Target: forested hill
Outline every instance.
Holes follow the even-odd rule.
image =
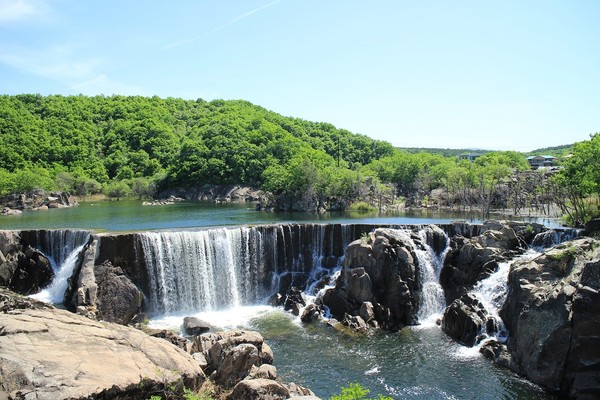
[[[391,155],[394,150],[391,144],[339,129],[328,123],[311,122],[296,118],[285,117],[245,101],[214,101],[114,96],[46,96],[25,94],[13,96],[0,95],[0,191],[7,192],[34,186],[52,188],[58,175],[68,180],[88,180],[104,185],[114,182],[153,177],[168,186],[191,186],[204,183],[227,184],[233,183],[260,186],[265,183],[265,170],[274,180],[282,167],[297,159],[310,158],[320,168],[337,165],[338,159],[344,169],[355,169],[383,156]]]

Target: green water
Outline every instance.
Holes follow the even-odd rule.
[[[129,200],[125,201],[105,201],[93,203],[82,203],[77,207],[39,211],[26,210],[19,216],[0,216],[0,229],[82,229],[117,232],[169,229],[189,229],[199,227],[247,225],[298,222],[324,223],[328,222],[345,223],[413,224],[436,223],[447,223],[457,219],[464,219],[474,222],[479,222],[474,215],[462,213],[423,213],[419,212],[377,215],[377,213],[343,212],[318,214],[308,213],[280,213],[255,211],[253,203],[231,204],[218,204],[211,202],[189,201],[159,206],[143,206],[141,201]]]
[[[406,328],[397,333],[378,332],[368,335],[347,336],[318,321],[304,326],[282,311],[274,311],[251,320],[250,327],[262,333],[274,352],[279,375],[286,381],[303,385],[310,388],[323,399],[340,392],[340,387],[356,382],[371,390],[372,397],[381,394],[400,399],[523,399],[537,400],[558,398],[505,369],[499,368],[472,349],[461,346],[450,339],[436,326]]]

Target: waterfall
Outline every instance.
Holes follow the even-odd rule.
[[[552,247],[566,241],[573,240],[581,234],[581,229],[567,228],[565,229],[551,229],[540,233],[535,236],[532,242],[532,247],[537,249],[538,251],[542,251],[546,248]]]
[[[251,269],[256,263],[253,250],[256,245],[262,243],[262,236],[253,228],[244,228],[228,229],[222,228],[196,232],[149,232],[140,234],[139,237],[150,279],[150,302],[152,310],[161,313],[170,313],[181,311],[213,310],[238,306],[243,302],[253,299],[249,289],[258,285]]]
[[[316,224],[283,224],[270,226],[219,228],[196,231],[166,232],[145,232],[137,235],[149,278],[149,303],[151,312],[158,314],[172,314],[184,312],[212,311],[253,304],[264,300],[278,291],[283,291],[293,285],[311,294],[319,290],[319,283],[332,274],[345,247],[363,227],[335,224],[324,225]]]
[[[419,230],[418,234],[424,246],[421,248],[415,245],[415,251],[418,257],[419,269],[419,277],[421,284],[420,306],[417,317],[421,323],[434,322],[442,314],[446,306],[444,292],[439,282],[440,273],[444,263],[444,260],[449,249],[449,238],[446,234],[446,243],[444,249],[437,255],[428,238],[432,232],[432,227],[425,227]]]
[[[484,328],[480,335],[485,338],[494,338],[501,342],[505,342],[508,336],[508,331],[504,323],[498,314],[500,309],[506,300],[508,289],[508,277],[511,266],[516,263],[531,260],[540,255],[545,249],[575,238],[580,235],[580,230],[576,229],[566,229],[562,230],[549,230],[536,235],[529,250],[523,254],[509,261],[499,263],[497,270],[487,278],[479,281],[470,292],[481,302],[488,313],[488,318],[494,319],[494,326],[492,330]]]
[[[54,304],[62,304],[68,284],[68,279],[71,277],[79,259],[80,254],[90,239],[90,232],[86,231],[60,230],[37,231],[37,247],[49,260],[54,271],[55,275],[51,284],[40,292],[30,297],[46,302]]]

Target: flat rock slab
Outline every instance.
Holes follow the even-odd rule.
[[[148,393],[173,382],[180,382],[194,389],[204,380],[204,375],[197,362],[189,355],[164,340],[151,337],[136,329],[109,323],[100,323],[63,310],[62,309],[14,309],[0,315],[0,398],[8,393],[14,398],[43,400],[47,399],[106,398],[129,394],[146,398]]]

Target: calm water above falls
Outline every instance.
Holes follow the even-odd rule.
[[[106,231],[131,231],[188,229],[198,227],[248,225],[294,222],[315,222],[404,224],[445,223],[458,219],[470,219],[470,215],[457,213],[405,213],[379,216],[375,213],[360,213],[342,212],[318,214],[308,213],[289,213],[257,212],[254,208],[254,203],[218,204],[211,202],[189,201],[160,206],[143,206],[141,201],[129,200],[125,201],[106,201],[94,203],[81,203],[78,207],[40,211],[25,211],[19,216],[0,216],[0,229],[86,229]]]

